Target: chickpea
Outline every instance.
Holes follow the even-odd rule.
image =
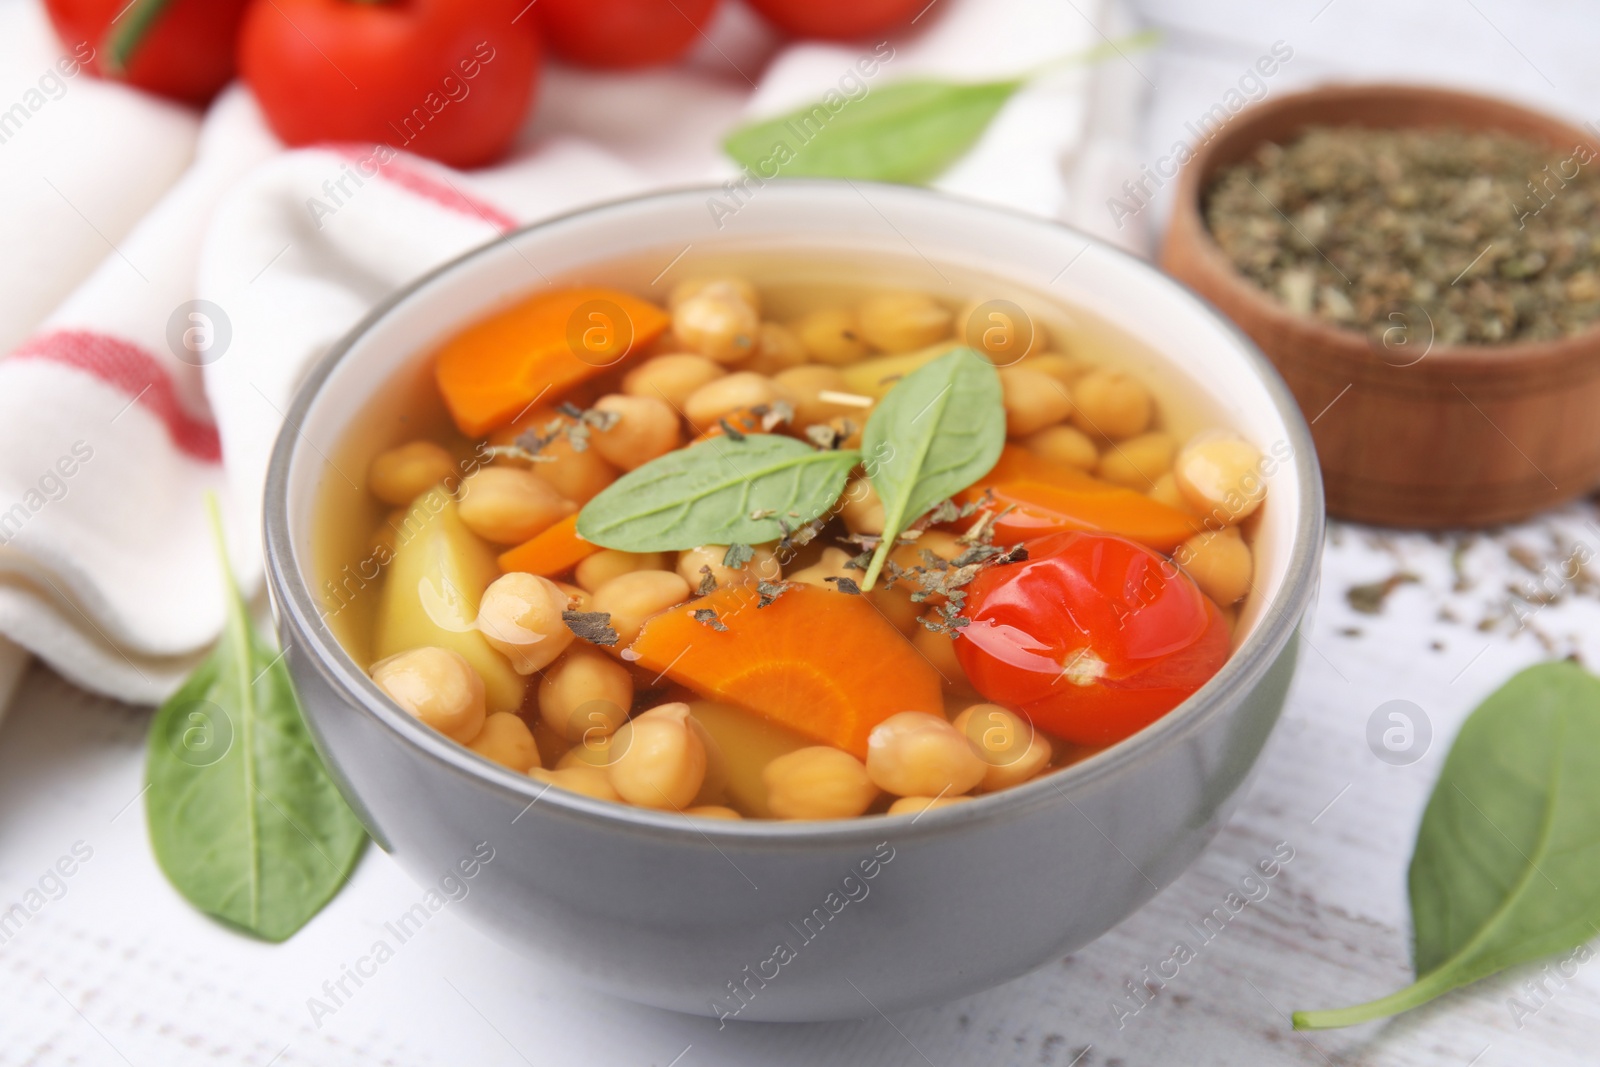
[[[1260,472],[1261,452],[1248,442],[1230,437],[1203,436],[1185,446],[1174,462],[1173,473],[1178,489],[1194,509],[1230,524],[1235,523],[1254,512],[1266,495],[1266,484]]]
[[[523,572],[510,572],[489,584],[480,601],[476,622],[477,629],[491,646],[506,656],[518,674],[528,675],[544,668],[565,651],[576,637],[562,620],[562,611],[567,610],[568,596],[553,581]]]
[[[758,313],[750,304],[727,295],[710,292],[685,299],[673,312],[672,328],[675,336],[689,348],[718,363],[725,364],[738,363],[754,355],[759,335],[760,322]]]
[[[849,407],[822,399],[822,392],[847,393],[849,389],[844,376],[832,366],[804,365],[779,372],[774,379],[776,386],[782,390],[795,408],[795,422],[800,428],[826,422],[838,416],[854,417],[862,423],[869,409]]]
[[[1142,491],[1153,488],[1157,479],[1170,471],[1178,444],[1170,435],[1160,432],[1149,432],[1123,441],[1107,449],[1100,459],[1097,473],[1102,478],[1115,484]]]
[[[843,495],[839,513],[851,533],[879,535],[883,534],[886,522],[884,503],[866,478],[855,478],[848,483]]]
[[[770,376],[806,363],[808,355],[798,336],[788,327],[772,322],[763,322],[760,328],[756,354],[747,365],[750,370]]]
[[[620,647],[632,644],[647,619],[688,599],[691,593],[690,584],[671,570],[639,570],[620,575],[594,590],[591,610],[610,613],[610,625],[618,634]]]
[[[609,769],[611,784],[625,801],[640,807],[681,810],[691,804],[700,789],[706,773],[707,757],[701,735],[691,726],[689,706],[683,703],[668,703],[641,713],[619,730],[614,746],[619,752]]]
[[[849,552],[834,546],[824,549],[819,560],[808,567],[793,572],[787,576],[789,581],[830,589],[836,588],[836,583],[825,581],[830,577],[840,577],[859,576],[861,572],[851,570],[845,565],[853,558]]]
[[[917,815],[926,811],[969,802],[974,798],[966,796],[944,796],[940,797],[908,796],[895,800],[886,811],[889,815]]]
[[[1178,547],[1173,556],[1203,592],[1220,606],[1232,605],[1243,598],[1251,589],[1253,574],[1253,563],[1251,550],[1236,527],[1227,527],[1220,531],[1208,531],[1191,538]]]
[[[1157,478],[1145,494],[1150,498],[1175,509],[1187,513],[1193,510],[1178,488],[1173,472],[1169,471]]]
[[[1073,396],[1075,406],[1074,421],[1084,431],[1093,435],[1118,440],[1139,435],[1149,426],[1153,413],[1153,403],[1150,394],[1140,382],[1123,372],[1101,369],[1086,374],[1075,386]]]
[[[679,553],[675,572],[696,592],[705,577],[702,568],[708,568],[719,588],[762,581],[775,582],[782,579],[781,567],[774,552],[768,547],[752,546],[752,558],[741,567],[734,568],[724,565],[728,546],[708,545]]]
[[[1034,777],[1048,765],[1053,753],[1049,740],[1035,730],[1029,722],[1003,707],[988,703],[971,705],[956,716],[952,724],[968,741],[987,766],[980,787],[982,791],[991,792],[1017,785]]]
[[[726,820],[739,820],[744,817],[735,809],[721,805],[700,805],[684,809],[683,814],[696,817]]]
[[[540,714],[546,724],[559,735],[582,746],[612,735],[625,721],[633,700],[633,679],[627,668],[599,649],[584,643],[572,647],[544,672],[537,690],[537,698]]]
[[[1045,459],[1081,470],[1092,470],[1099,461],[1099,454],[1093,440],[1081,431],[1071,426],[1056,425],[1033,434],[1024,442],[1031,451]]]
[[[949,336],[952,330],[953,316],[950,310],[925,294],[907,292],[883,294],[865,299],[858,308],[859,333],[872,346],[882,351],[893,353],[925,348]]]
[[[587,591],[575,585],[556,580],[555,584],[567,598],[565,610],[587,611],[590,598]]]
[[[484,682],[463,656],[452,650],[429,645],[396,654],[373,665],[370,672],[375,683],[400,707],[427,725],[464,744],[476,736],[486,719]]]
[[[524,773],[539,765],[540,758],[532,732],[523,720],[514,713],[500,712],[488,716],[476,737],[468,744],[469,748],[488,759],[519,773]]]
[[[624,470],[632,470],[679,447],[681,443],[681,426],[677,413],[667,402],[659,398],[612,394],[601,397],[593,406],[595,410],[616,415],[617,419],[609,429],[590,434],[589,445],[609,462]]]
[[[904,635],[911,636],[923,628],[917,620],[925,610],[925,606],[910,599],[912,590],[898,583],[894,589],[886,589],[880,585],[864,594],[888,621]]]
[[[577,565],[574,576],[579,587],[591,594],[604,584],[624,574],[642,570],[660,570],[666,567],[666,555],[660,552],[632,553],[619,550],[605,549],[588,556]]]
[[[416,440],[385,451],[374,457],[368,469],[367,486],[370,492],[382,502],[397,506],[409,505],[415,498],[456,471],[456,461],[443,447],[431,441]]]
[[[547,770],[536,767],[526,772],[535,780],[597,799],[620,802],[621,798],[610,782],[609,776],[604,770],[586,766],[573,766]]]
[[[576,505],[564,498],[550,485],[528,470],[509,466],[482,467],[466,478],[462,485],[459,508],[459,515],[463,523],[476,534],[496,544],[520,544],[576,511]]]
[[[546,446],[541,453],[548,461],[534,463],[528,470],[552,487],[563,497],[580,505],[586,503],[615,480],[619,472],[592,447],[576,450],[567,438],[563,437]]]
[[[1022,308],[1022,319],[1018,320],[1013,312],[991,300],[973,300],[960,311],[956,319],[964,342],[982,352],[997,366],[1012,366],[1024,359],[1035,359],[1051,345],[1051,339],[1044,323],[1037,317]]]
[[[591,735],[569,748],[557,761],[555,767],[558,771],[578,767],[604,770],[613,761],[612,741],[614,734],[602,735],[595,731],[591,731]],[[624,715],[621,721],[626,721]]]
[[[956,795],[968,792],[982,780],[985,766],[963,735],[941,716],[917,711],[905,711],[891,716],[875,726],[869,735],[866,768],[872,782],[885,791],[902,797]]]
[[[676,411],[681,410],[688,397],[701,387],[725,375],[727,371],[718,364],[700,355],[691,353],[674,353],[655,357],[640,364],[628,372],[622,382],[622,392],[630,396],[663,400]]]
[[[970,684],[956,656],[954,639],[945,633],[930,630],[919,622],[910,635],[913,646],[941,676],[947,686],[963,691],[970,688]]]
[[[1048,374],[1069,388],[1090,371],[1090,366],[1079,359],[1058,353],[1040,353],[1028,357],[1024,367]]]
[[[688,278],[674,287],[668,299],[667,306],[670,311],[676,311],[679,306],[691,298],[702,296],[711,296],[743,302],[759,312],[761,304],[758,289],[747,279],[731,276]]]
[[[864,357],[871,350],[862,335],[859,319],[854,311],[842,308],[829,308],[812,312],[793,324],[793,329],[814,361],[831,365],[842,365],[854,362]]]
[[[1024,367],[1004,367],[999,370],[1009,437],[1024,437],[1060,423],[1073,413],[1073,404],[1066,387],[1050,375]]]
[[[781,399],[788,399],[786,392],[762,375],[751,372],[739,372],[714,380],[691,394],[684,403],[684,413],[698,432],[702,432],[716,424],[719,419],[743,408],[772,403]]]
[[[890,553],[890,559],[904,569],[929,566],[922,553],[928,552],[944,560],[953,560],[964,552],[967,546],[960,543],[958,535],[943,530],[932,529],[924,531],[912,542],[897,545]]]
[[[761,772],[767,791],[768,805],[775,816],[787,819],[835,819],[855,817],[865,812],[877,795],[878,789],[869,778],[865,766],[849,753],[827,746],[812,746],[793,751],[773,759]]]

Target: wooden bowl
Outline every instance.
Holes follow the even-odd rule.
[[[1433,345],[1431,324],[1422,308],[1400,309],[1384,340],[1295,313],[1235,268],[1205,226],[1200,199],[1218,169],[1245,157],[1263,142],[1285,142],[1312,125],[1351,125],[1375,128],[1440,127],[1499,130],[1545,144],[1565,158],[1580,144],[1600,153],[1591,134],[1545,115],[1490,98],[1424,87],[1369,85],[1325,88],[1268,101],[1240,113],[1196,153],[1181,173],[1173,214],[1161,252],[1161,266],[1210,301],[1249,335],[1278,367],[1310,422],[1325,480],[1329,513],[1352,520],[1407,527],[1472,526],[1511,521],[1580,495],[1600,484],[1600,328],[1553,341],[1486,345]]]

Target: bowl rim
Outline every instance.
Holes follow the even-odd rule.
[[[1294,312],[1245,275],[1234,264],[1212,234],[1201,210],[1201,194],[1218,166],[1218,157],[1231,151],[1238,158],[1269,139],[1258,131],[1262,124],[1322,105],[1348,106],[1362,102],[1441,100],[1477,117],[1461,125],[1470,131],[1507,131],[1501,120],[1514,117],[1532,126],[1567,132],[1600,156],[1600,139],[1561,117],[1513,101],[1445,86],[1399,83],[1348,83],[1336,82],[1261,100],[1242,110],[1210,140],[1201,144],[1178,177],[1171,215],[1162,242],[1160,260],[1165,266],[1169,244],[1177,237],[1188,241],[1200,264],[1232,299],[1240,301],[1278,332],[1312,338],[1338,357],[1367,362],[1377,357],[1375,341],[1365,333]],[[1454,371],[1500,362],[1562,362],[1574,359],[1592,359],[1600,345],[1600,320],[1580,331],[1555,339],[1494,344],[1438,344],[1427,347],[1425,360]],[[1406,124],[1377,123],[1365,128],[1400,129]]]
[[[693,841],[774,847],[877,842],[888,828],[904,838],[1005,818],[1043,802],[1052,792],[1071,802],[1067,787],[1081,789],[1118,773],[1155,749],[1178,743],[1245,695],[1277,661],[1315,597],[1325,523],[1322,483],[1309,427],[1282,377],[1249,337],[1196,293],[1144,260],[1057,220],[986,202],[932,190],[886,183],[794,178],[771,184],[766,194],[806,196],[808,190],[863,186],[883,196],[951,203],[963,210],[995,213],[1014,221],[1061,231],[1131,265],[1157,288],[1212,320],[1229,336],[1263,385],[1286,430],[1299,486],[1297,519],[1290,540],[1282,585],[1250,634],[1212,678],[1176,708],[1137,733],[1074,764],[1015,787],[917,815],[807,821],[706,819],[603,801],[542,783],[492,762],[421,723],[388,700],[321,621],[309,580],[295,552],[287,505],[291,464],[304,447],[298,428],[335,368],[374,325],[435,280],[464,269],[502,243],[547,228],[582,225],[585,219],[647,203],[716,194],[720,185],[679,186],[593,204],[505,232],[426,272],[379,302],[323,355],[301,380],[273,445],[265,485],[263,517],[265,575],[280,630],[290,631],[303,656],[352,712],[375,717],[443,769],[527,801],[523,814],[547,800],[546,810],[615,831]]]

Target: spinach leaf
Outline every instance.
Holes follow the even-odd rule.
[[[1404,1011],[1510,966],[1580,945],[1600,931],[1600,706],[1600,681],[1573,663],[1562,660],[1525,669],[1490,696],[1469,716],[1453,745],[1424,814],[1410,870],[1416,980],[1411,986],[1375,1001],[1343,1009],[1294,1013],[1297,1030],[1346,1026]]]
[[[870,591],[899,534],[920,516],[951,495],[971,485],[994,468],[1005,442],[1006,425],[1000,380],[994,367],[972,348],[958,348],[908,374],[892,388],[869,417],[863,432],[862,451],[868,458],[866,475],[885,507],[885,532],[859,587]]]
[[[827,512],[841,494],[850,471],[861,459],[855,450],[820,451],[794,438],[775,434],[748,434],[738,441],[724,435],[664,455],[622,476],[583,506],[576,529],[581,537],[606,547],[634,552],[684,550],[710,544],[757,544],[778,539],[786,532]]]
[[[324,769],[312,745],[283,659],[254,629],[228,566],[214,499],[209,505],[227,592],[226,624],[216,647],[178,691],[156,712],[149,735],[145,803],[150,838],[158,863],[174,887],[199,910],[271,942],[285,940],[312,917],[341,888],[367,837]]]
[[[1061,66],[1093,63],[1158,40],[1156,32],[1144,31],[1062,58],[1018,78],[979,83],[964,83],[914,78],[889,84],[853,98],[832,90],[821,99],[788,113],[750,123],[735,130],[723,143],[727,155],[765,179],[776,176],[849,178],[919,184],[931,181],[969,150],[1002,107],[1021,86],[1042,71]]]
[[[737,162],[762,175],[776,164],[781,175],[793,177],[832,177],[920,184],[933,180],[972,146],[1007,100],[1023,85],[1021,79],[967,84],[918,79],[890,84],[854,101],[841,97],[832,98],[837,110],[829,108],[827,100],[738,128],[724,142],[724,150]]]

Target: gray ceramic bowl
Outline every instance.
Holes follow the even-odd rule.
[[[389,299],[337,345],[302,388],[274,452],[265,499],[267,572],[283,640],[316,742],[342,789],[379,844],[421,884],[434,887],[468,860],[472,890],[455,908],[511,945],[563,967],[578,981],[648,1005],[743,1020],[816,1020],[855,1017],[947,1000],[1017,977],[1098,937],[1175,879],[1227,819],[1280,711],[1296,660],[1296,628],[1312,603],[1323,534],[1322,493],[1306,425],[1277,374],[1249,342],[1188,291],[1144,263],[1053,223],[912,188],[789,180],[749,190],[736,201],[720,189],[682,190],[605,205],[523,229],[446,265]],[[661,298],[688,265],[755,250],[773,256],[820,252],[854,265],[894,263],[904,282],[933,290],[982,278],[1092,311],[1143,344],[1147,370],[1283,461],[1274,466],[1256,537],[1257,591],[1241,619],[1236,654],[1184,705],[1137,735],[1069,768],[1020,787],[917,817],[870,817],[835,823],[722,822],[630,809],[543,787],[458,747],[391,705],[329,633],[310,574],[312,517],[321,484],[356,415],[455,329],[550,278],[612,277],[622,261]]]

